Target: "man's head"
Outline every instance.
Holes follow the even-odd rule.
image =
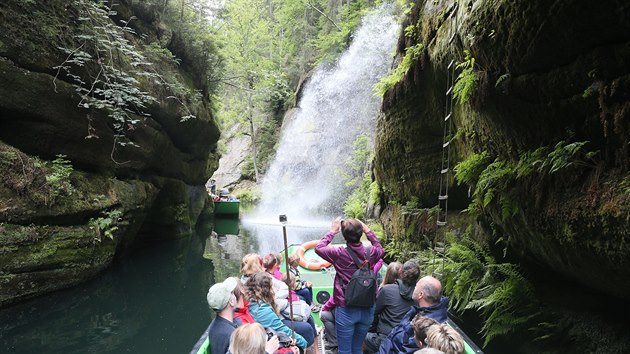
[[[442,295],[442,286],[439,280],[431,276],[426,276],[417,281],[412,297],[412,298],[416,304],[421,307],[428,307],[439,303]]]
[[[224,281],[213,285],[209,290],[207,296],[207,300],[210,308],[218,312],[222,311],[229,306],[232,308],[243,306],[242,300],[243,288],[238,278],[230,277]]]
[[[358,220],[354,219],[349,219],[345,220],[342,220],[340,226],[342,235],[347,243],[356,243],[360,242],[360,239],[363,233],[363,226]]]

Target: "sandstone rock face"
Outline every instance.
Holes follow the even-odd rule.
[[[149,241],[186,237],[191,233],[207,202],[204,184],[219,164],[216,146],[220,132],[209,108],[208,92],[203,65],[178,34],[161,24],[157,10],[144,3],[125,1],[119,2],[116,14],[111,16],[112,23],[119,25],[121,19],[137,18],[131,23],[137,34],[126,37],[134,48],[148,57],[152,56],[150,42],[162,45],[158,51],[169,50],[182,58],[180,66],[162,60],[154,63],[155,72],[177,84],[181,91],[175,94],[149,80],[138,82],[139,88],[156,98],[141,111],[129,113],[130,118],[139,121],[125,131],[126,137],[138,147],[116,145],[118,130],[104,109],[79,107],[80,98],[71,77],[59,73],[54,67],[63,63],[67,56],[59,47],[72,47],[81,25],[75,2],[53,1],[42,4],[35,2],[7,1],[0,5],[0,164],[3,180],[0,184],[0,306],[75,284],[90,278],[109,265],[114,257],[132,249],[139,240]],[[88,76],[89,67],[83,73],[80,68],[75,74]],[[193,114],[196,118],[181,120],[186,114]],[[57,155],[64,155],[63,160],[54,161]],[[64,167],[70,164],[69,173],[64,174]]]
[[[494,162],[516,165],[527,154],[541,147],[561,153],[558,143],[585,143],[583,153],[570,156],[571,163],[556,171],[536,170],[523,176],[511,175],[494,191],[516,203],[510,216],[502,210],[503,206],[496,198],[481,207],[479,219],[509,241],[512,254],[626,300],[630,299],[630,199],[629,148],[630,118],[630,4],[620,1],[587,4],[579,1],[552,2],[542,1],[490,1],[460,2],[456,8],[453,1],[420,1],[402,27],[413,25],[413,33],[399,40],[398,61],[406,49],[421,42],[425,49],[401,82],[385,94],[377,131],[375,173],[390,201],[404,202],[415,196],[425,208],[437,205],[446,83],[446,68],[451,58],[463,63],[467,49],[474,58],[478,85],[467,103],[455,105],[455,126],[458,132],[453,149],[451,167],[474,153],[486,152],[489,156],[484,168]],[[450,192],[449,206],[460,210],[469,204],[466,184]],[[449,44],[450,13],[458,18],[458,29],[453,43]],[[543,156],[549,161],[560,154]]]

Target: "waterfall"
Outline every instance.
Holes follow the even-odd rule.
[[[335,64],[318,68],[306,84],[299,105],[292,119],[285,124],[277,152],[262,182],[262,201],[252,218],[259,220],[277,220],[278,214],[286,214],[291,222],[312,225],[314,219],[326,220],[326,227],[332,217],[342,215],[342,204],[350,192],[344,185],[344,180],[340,173],[344,169],[346,162],[352,155],[354,141],[361,135],[366,134],[373,146],[376,119],[380,106],[381,99],[373,94],[372,88],[387,72],[390,65],[399,27],[393,14],[393,5],[384,5],[365,17],[353,37],[351,45]]]

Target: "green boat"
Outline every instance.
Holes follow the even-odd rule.
[[[236,199],[237,200],[231,200],[221,201],[223,200],[214,201],[214,208],[215,206],[214,213],[215,215],[239,217],[240,201]]]
[[[214,219],[214,231],[219,235],[239,235],[240,230],[239,226],[239,222],[238,218],[229,217],[221,216],[216,216]]]
[[[306,261],[300,263],[299,270],[301,279],[310,281],[313,285],[313,301],[323,306],[332,295],[335,273],[334,267],[331,266],[314,252],[314,246],[320,240],[314,240],[301,245],[291,245],[288,249],[289,254],[296,252],[305,252],[302,258]],[[464,340],[465,349],[463,354],[483,354],[483,352],[450,318],[446,323],[460,334]],[[210,345],[206,330],[191,353],[202,354],[210,353]],[[318,328],[324,328],[319,316],[319,312],[311,314]],[[324,345],[322,341],[324,336],[320,332],[320,352],[323,352]],[[386,265],[379,270],[380,278],[384,277],[386,270]],[[283,265],[281,271],[285,270]],[[303,264],[309,267],[305,268]]]
[[[314,252],[314,246],[320,240],[314,240],[301,245],[291,245],[288,250],[289,254],[297,251],[301,248],[304,249],[304,258],[310,269],[304,268],[301,264],[299,268],[301,279],[311,281],[313,285],[313,300],[322,305],[332,296],[335,273],[334,266],[323,267],[327,262],[325,261]],[[464,340],[464,354],[483,354],[483,352],[450,318],[446,323],[460,334]],[[324,328],[320,318],[319,313],[312,313],[313,318],[318,326]],[[379,278],[384,277],[386,272],[386,265],[379,270]],[[320,340],[324,337],[320,334]],[[321,344],[321,348],[325,347]]]

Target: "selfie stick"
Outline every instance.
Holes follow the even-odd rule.
[[[290,274],[288,256],[288,245],[286,227],[287,218],[286,215],[279,215],[279,219],[282,224],[283,230],[284,244],[286,271],[286,281],[289,292],[288,298],[291,326],[292,338],[295,339],[294,323],[293,314],[292,301],[290,279]]]

